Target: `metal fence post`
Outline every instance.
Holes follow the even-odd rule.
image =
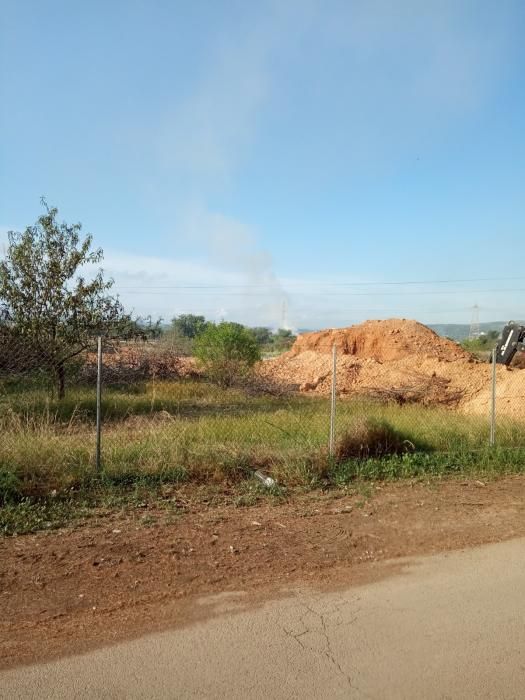
[[[98,335],[97,342],[97,376],[96,399],[96,468],[97,472],[101,472],[101,400],[102,378],[102,337]]]
[[[330,423],[329,453],[330,457],[334,457],[335,447],[335,426],[336,404],[336,381],[337,359],[337,352],[335,342],[332,351],[332,375],[331,398]]]
[[[496,347],[492,351],[492,381],[491,400],[490,423],[490,439],[489,443],[491,447],[495,445],[496,425],[496,400],[497,378]]]

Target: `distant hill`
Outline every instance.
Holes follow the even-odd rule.
[[[470,324],[430,324],[429,327],[439,334],[457,341],[461,341],[468,338],[470,330]],[[508,321],[496,321],[492,322],[488,322],[480,323],[480,331],[487,333],[494,330],[501,332],[501,331]]]

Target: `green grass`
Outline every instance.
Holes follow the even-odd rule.
[[[0,393],[0,503],[4,503],[0,530],[13,531],[13,525],[4,525],[15,503],[28,513],[34,504],[36,515],[26,518],[30,522],[60,522],[60,516],[46,520],[38,508],[59,510],[72,500],[79,503],[89,493],[90,503],[100,503],[104,494],[131,497],[138,489],[142,492],[158,490],[164,484],[179,485],[186,482],[247,488],[239,497],[241,505],[258,497],[253,484],[253,470],[259,468],[271,473],[281,486],[306,488],[340,486],[356,481],[452,474],[494,474],[524,471],[525,437],[522,424],[503,420],[498,421],[498,448],[488,448],[488,419],[462,415],[453,411],[344,399],[337,403],[336,433],[340,438],[366,419],[388,426],[406,453],[365,459],[347,459],[336,465],[328,459],[329,405],[328,398],[299,396],[283,397],[249,396],[236,389],[225,390],[199,381],[165,381],[137,384],[129,392],[116,387],[104,389],[103,410],[104,422],[102,448],[103,474],[95,473],[95,400],[93,386],[70,389],[65,401],[57,401],[35,386],[9,387]]]
[[[230,410],[241,409],[246,406],[246,398],[242,391],[227,389],[197,381],[171,381],[155,382],[151,381],[116,387],[105,388],[103,396],[103,421],[119,421],[130,415],[148,415],[155,412],[166,411],[174,415],[196,415],[209,409],[215,411],[222,409]],[[24,417],[50,419],[58,423],[66,423],[73,421],[95,422],[96,413],[96,396],[94,386],[73,387],[68,390],[65,398],[60,400],[34,383],[18,383],[0,385],[0,419],[8,412]],[[252,404],[268,405],[268,400],[253,399]]]
[[[6,503],[0,510],[0,535],[25,534],[47,529],[55,529],[69,525],[73,521],[80,518],[87,512],[83,503],[76,500],[59,500],[45,499],[36,501],[30,498],[24,498],[18,501]]]
[[[330,470],[330,482],[336,486],[342,486],[354,481],[363,480],[377,481],[404,478],[438,477],[453,475],[488,477],[501,476],[525,472],[525,447],[516,449],[512,448],[491,448],[473,451],[466,450],[447,453],[417,453],[385,457],[377,459],[356,460],[333,466]]]

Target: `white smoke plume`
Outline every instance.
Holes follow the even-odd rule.
[[[238,279],[238,283],[217,291],[217,298],[221,304],[221,316],[233,316],[229,309],[233,307],[242,318],[237,319],[249,325],[264,325],[273,328],[278,328],[288,324],[287,318],[283,318],[283,306],[287,309],[289,305],[289,298],[274,272],[272,255],[259,246],[256,232],[246,224],[220,213],[213,213],[203,209],[194,209],[187,217],[184,223],[185,235],[205,252],[210,264],[219,268],[222,272],[234,275]]]

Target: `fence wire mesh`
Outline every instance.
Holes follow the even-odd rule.
[[[204,380],[193,358],[185,357],[161,343],[131,345],[119,344],[106,348],[103,354],[102,433],[102,461],[105,466],[120,470],[169,471],[184,478],[190,472],[193,479],[207,481],[226,476],[233,479],[241,477],[258,468],[276,469],[280,465],[293,463],[299,465],[314,451],[327,446],[326,422],[327,418],[326,406],[319,406],[276,385],[263,382],[253,374],[245,375],[227,387]]]
[[[207,382],[193,359],[162,340],[143,342],[102,340],[101,374],[97,365],[97,341],[64,366],[56,354],[32,348],[20,339],[1,337],[0,342],[0,467],[6,472],[15,472],[35,492],[74,483],[97,468],[97,378],[101,380],[100,422],[101,468],[125,480],[129,474],[165,473],[173,479],[215,480],[241,478],[257,469],[267,470],[285,483],[303,482],[316,468],[321,472],[327,462],[331,444],[334,459],[377,457],[389,452],[453,453],[485,450],[489,447],[492,410],[494,404],[496,448],[525,448],[525,432],[522,424],[525,372],[496,366],[496,391],[493,402],[490,364],[476,365],[477,382],[469,395],[458,396],[440,376],[412,382],[383,384],[381,390],[370,384],[367,391],[351,392],[338,384],[343,373],[352,371],[347,358],[336,357],[334,375],[325,377],[319,393],[252,374],[226,387]],[[435,401],[438,389],[447,400]]]
[[[3,481],[9,482],[8,474],[14,474],[23,480],[25,493],[39,492],[42,484],[47,490],[75,482],[79,472],[93,469],[95,465],[96,443],[96,399],[93,381],[85,353],[65,362],[59,352],[36,347],[19,337],[6,333],[0,333],[0,467],[3,471]]]

